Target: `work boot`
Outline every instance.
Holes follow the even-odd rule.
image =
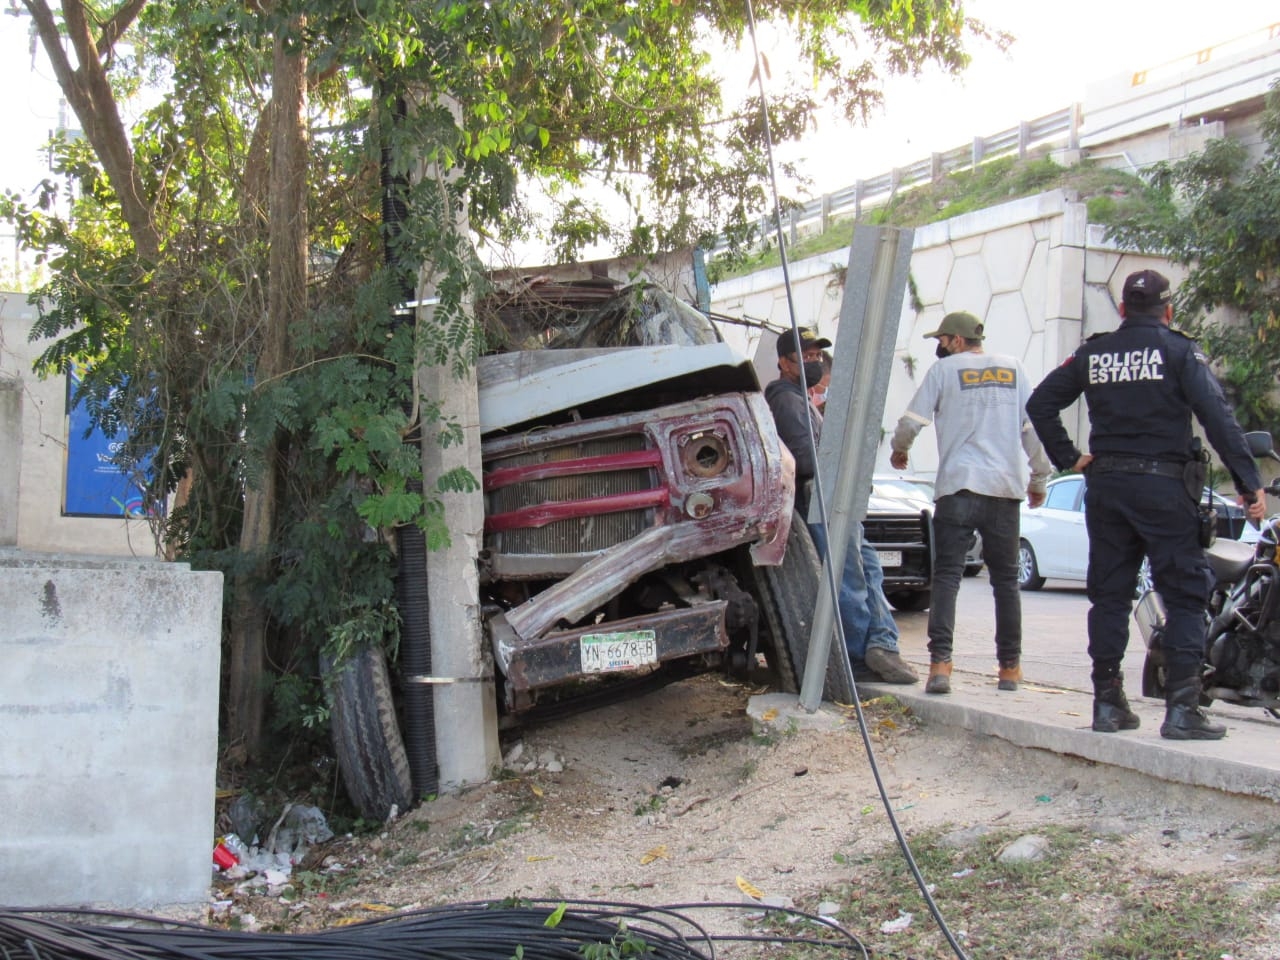
[[[1095,686],[1093,709],[1092,730],[1096,732],[1113,733],[1123,730],[1139,729],[1141,719],[1131,710],[1123,689],[1123,678],[1118,676]]]
[[[1019,660],[1000,661],[998,673],[998,689],[1004,691],[1016,691],[1022,678],[1022,674]]]
[[[1200,677],[1196,676],[1169,686],[1166,695],[1166,716],[1159,732],[1163,738],[1175,740],[1221,740],[1226,735],[1226,727],[1210,720],[1200,707],[1201,687]]]
[[[949,694],[951,690],[950,678],[953,666],[950,660],[943,662],[931,662],[929,669],[929,675],[924,689],[927,694]]]
[[[865,656],[866,666],[884,682],[894,684],[909,684],[917,682],[919,676],[911,665],[902,659],[897,651],[881,647],[868,647]]]

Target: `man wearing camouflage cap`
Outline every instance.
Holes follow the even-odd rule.
[[[926,693],[950,693],[956,600],[973,532],[980,533],[995,605],[995,638],[998,690],[1016,690],[1021,679],[1021,612],[1018,571],[1021,502],[1025,495],[1033,507],[1043,502],[1050,465],[1023,409],[1032,389],[1022,365],[1015,357],[983,353],[984,325],[972,312],[948,312],[938,329],[924,335],[937,341],[937,361],[928,371],[893,434],[890,464],[899,471],[907,467],[909,450],[920,429],[934,422],[940,462],[935,480],[934,559],[929,626],[930,673]]]

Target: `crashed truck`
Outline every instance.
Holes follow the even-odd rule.
[[[708,317],[652,282],[529,282],[486,299],[477,309],[488,341],[500,350],[478,361],[485,516],[479,575],[484,628],[505,726],[544,711],[611,702],[659,684],[710,671],[746,679],[764,659],[779,689],[797,694],[804,673],[821,565],[801,518],[794,514],[794,462],[780,441],[753,365],[726,344]],[[394,760],[380,770],[367,753],[381,735],[394,738],[387,704],[335,705],[335,741],[349,794],[365,811],[385,811],[403,779]],[[847,659],[839,650],[827,667],[824,696],[844,703],[854,696]]]

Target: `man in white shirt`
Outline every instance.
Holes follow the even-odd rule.
[[[1024,411],[1032,386],[1016,357],[983,353],[984,324],[970,312],[947,313],[938,329],[924,336],[938,340],[937,356],[894,431],[890,463],[895,469],[906,470],[910,446],[922,427],[935,422],[940,464],[935,480],[934,566],[928,630],[931,665],[926,693],[950,693],[956,597],[965,565],[965,554],[975,530],[980,534],[995,603],[999,690],[1016,690],[1021,678],[1021,614],[1018,575],[1020,504],[1024,496],[1034,508],[1044,501],[1045,483],[1052,468]]]

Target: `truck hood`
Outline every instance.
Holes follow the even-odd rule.
[[[710,343],[701,345],[628,347],[605,349],[557,349],[509,352],[480,358],[477,366],[480,424],[482,434],[571,409],[579,405],[633,391],[685,380],[690,398],[732,390],[753,391],[760,389],[752,363],[725,343]]]

